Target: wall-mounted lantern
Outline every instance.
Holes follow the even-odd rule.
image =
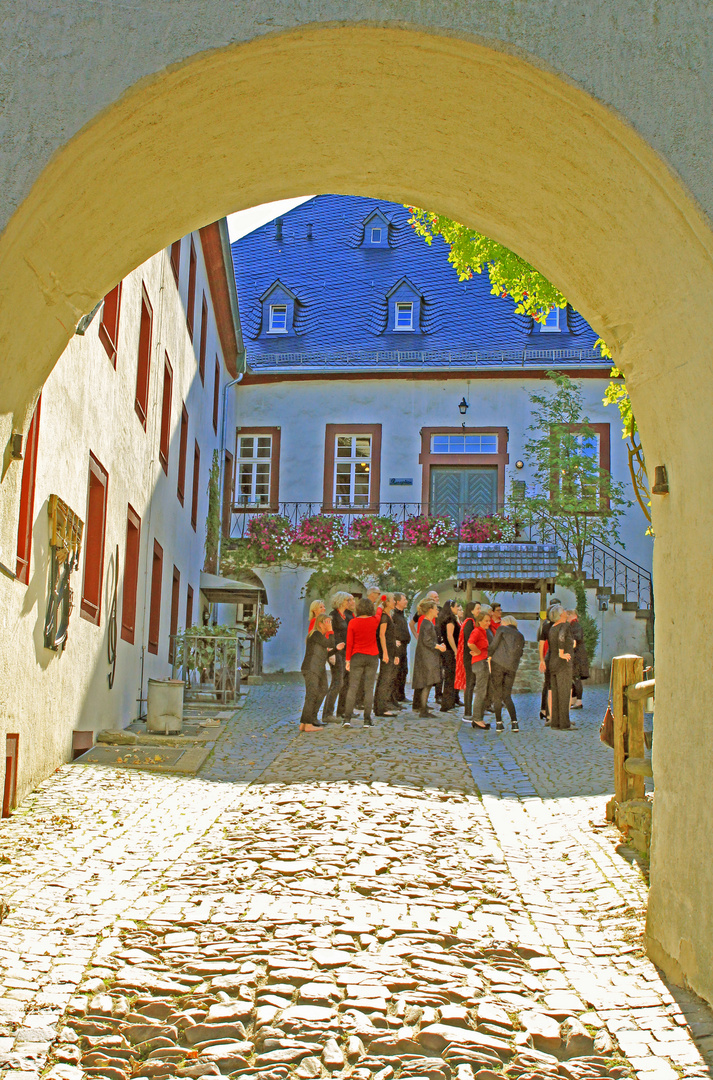
[[[524,468],[524,462],[521,460],[516,460],[515,465],[516,469],[520,470]]]
[[[460,402],[458,407],[460,412],[462,416],[465,416],[469,407],[469,403],[466,400],[464,396],[463,396]]]

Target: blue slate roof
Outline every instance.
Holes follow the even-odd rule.
[[[437,366],[453,353],[487,356],[507,352],[518,358],[544,350],[572,350],[585,359],[600,358],[592,348],[598,336],[580,315],[569,308],[561,314],[561,331],[545,333],[533,319],[515,313],[514,301],[491,295],[489,277],[485,272],[461,283],[448,258],[448,247],[438,236],[429,247],[409,226],[409,211],[403,205],[359,197],[321,194],[283,215],[281,236],[273,220],[231,244],[248,364],[254,368],[267,366],[288,354],[295,359],[342,357],[353,363],[387,361],[396,352],[429,355]],[[286,335],[269,335],[267,310],[271,296],[287,302],[290,327]],[[401,332],[394,329],[393,302],[414,297],[416,318],[413,332]],[[383,228],[381,244],[365,244],[365,227],[370,216],[369,231],[374,224]]]
[[[460,543],[458,547],[457,573],[460,578],[470,578],[481,582],[500,581],[515,581],[530,582],[534,580],[555,578],[558,573],[558,550],[556,545],[532,543]]]

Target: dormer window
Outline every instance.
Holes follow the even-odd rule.
[[[260,298],[262,313],[261,335],[275,335],[294,336],[296,312],[298,302],[296,294],[278,279],[270,287]]]
[[[287,306],[284,304],[270,304],[269,333],[287,333]]]
[[[395,330],[400,331],[413,331],[413,303],[397,302],[395,306]]]
[[[562,309],[553,306],[549,311],[545,317],[540,323],[540,332],[546,333],[553,332],[560,332],[562,328],[560,324],[560,316]]]
[[[419,334],[423,332],[421,324],[423,295],[414,283],[404,276],[388,292],[386,298],[388,307],[385,333],[404,333]]]
[[[376,208],[362,221],[363,235],[362,246],[368,248],[389,249],[389,219],[380,209]]]

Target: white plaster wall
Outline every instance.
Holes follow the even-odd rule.
[[[137,716],[141,684],[145,697],[148,678],[169,675],[168,653],[173,566],[180,570],[179,628],[184,626],[188,583],[194,590],[194,622],[200,617],[199,575],[203,566],[208,476],[212,455],[219,438],[212,426],[215,355],[221,357],[221,384],[229,378],[224,367],[199,236],[193,236],[197,254],[195,348],[188,335],[185,314],[188,280],[189,238],[183,239],[179,295],[166,250],[159,253],[123,280],[116,371],[98,338],[99,313],[83,337],[74,336],[43,388],[38,450],[31,566],[28,586],[0,577],[0,648],[3,678],[0,682],[0,739],[8,732],[19,733],[18,799],[71,754],[72,730],[122,727]],[[74,600],[65,650],[55,653],[43,646],[48,570],[48,498],[54,492],[85,520],[90,450],[109,473],[101,625],[95,625],[79,615],[85,555],[71,578]],[[128,502],[141,518],[141,546],[134,645],[121,639],[120,630]],[[142,282],[153,308],[152,352],[146,432],[134,409]],[[148,636],[148,601],[154,537],[164,549],[159,653],[144,652],[144,671],[141,683],[141,655]],[[167,476],[158,459],[165,351],[172,364],[171,438]],[[119,577],[116,677],[112,691],[108,685],[107,640],[117,544],[119,549]],[[185,401],[189,424],[184,506],[176,498],[181,408]],[[197,375],[202,292],[209,301],[205,388]],[[12,463],[16,483],[2,486],[3,514],[14,515],[16,536],[22,463]],[[190,526],[194,439],[201,449],[197,529]],[[2,562],[14,569],[15,552],[3,552]]]

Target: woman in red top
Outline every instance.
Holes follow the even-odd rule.
[[[490,675],[488,654],[489,642],[486,632],[490,625],[490,614],[481,612],[474,617],[474,628],[467,642],[472,658],[472,670],[474,677],[474,697],[472,719],[472,727],[486,730],[490,728],[490,724],[483,721]]]
[[[377,632],[380,618],[375,615],[374,606],[371,600],[363,598],[358,601],[356,608],[356,617],[349,622],[347,630],[346,659],[345,666],[350,675],[345,712],[344,727],[350,727],[355,704],[360,688],[362,689],[364,705],[364,726],[372,726],[372,712],[375,683],[378,671],[379,657],[377,642]]]

